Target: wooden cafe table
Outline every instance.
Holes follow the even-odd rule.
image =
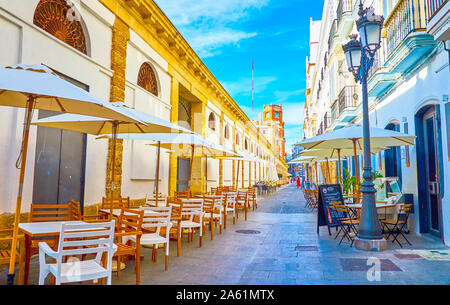
[[[396,207],[398,205],[395,203],[389,203],[386,201],[376,201],[376,210],[386,208]],[[347,203],[346,206],[351,209],[356,209],[357,211],[357,217],[359,220],[360,216],[360,211],[362,207],[362,203],[355,203],[353,204]]]

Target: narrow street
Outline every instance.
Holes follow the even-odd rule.
[[[401,247],[388,241],[388,250],[380,253],[367,253],[353,249],[345,241],[338,247],[338,241],[329,236],[326,227],[320,228],[320,235],[316,235],[316,220],[317,214],[304,207],[303,193],[292,184],[279,189],[276,193],[260,200],[258,209],[249,213],[247,222],[241,216],[234,226],[229,219],[227,228],[221,235],[216,228],[214,240],[210,240],[209,230],[205,235],[202,248],[198,248],[198,234],[194,238],[194,243],[188,243],[185,237],[181,248],[182,253],[181,257],[176,257],[176,243],[172,241],[168,272],[164,270],[164,257],[161,249],[156,263],[151,260],[151,250],[143,248],[144,258],[141,269],[141,284],[175,284],[179,285],[204,284],[345,284],[450,284],[450,251],[437,240],[426,237],[415,236],[411,233],[407,236],[413,245]],[[113,284],[135,284],[134,265],[130,260],[119,278],[113,272]],[[374,263],[367,264],[369,258],[379,259],[381,263],[380,281],[369,281],[367,271]],[[37,283],[37,260],[33,260],[29,283]]]

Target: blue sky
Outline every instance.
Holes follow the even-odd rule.
[[[290,153],[292,144],[300,140],[303,122],[304,92],[306,75],[305,60],[308,54],[309,34],[309,21],[311,17],[315,20],[321,19],[323,0],[188,0],[156,0],[156,2],[224,87],[251,119],[257,119],[265,104],[282,104],[285,124],[286,152]],[[252,112],[251,85],[251,64],[253,58],[255,69],[255,98],[254,109]]]

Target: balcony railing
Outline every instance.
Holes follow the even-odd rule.
[[[381,45],[380,49],[376,52],[374,57],[373,59],[373,63],[368,72],[368,78],[370,78],[376,71],[384,66],[384,63],[386,59],[386,38],[382,38]]]
[[[324,130],[324,124],[322,121],[319,128],[317,131],[317,135],[319,135],[323,134]]]
[[[434,16],[448,1],[449,0],[427,0],[428,6],[428,21],[430,21]]]
[[[427,20],[427,9],[426,0],[400,0],[386,20],[385,24],[387,36],[387,51],[390,55],[395,49],[409,34],[413,32],[426,30]]]
[[[337,19],[337,25],[339,26],[342,16],[346,13],[352,13],[352,0],[340,0],[336,11]]]
[[[331,120],[332,122],[336,120],[338,118],[339,114],[339,106],[338,99],[336,99],[333,103],[331,107]]]
[[[331,118],[329,114],[327,112],[324,116],[323,121],[323,125],[324,131],[328,129],[331,125]]]
[[[337,19],[334,19],[332,23],[329,35],[328,46],[328,53],[330,53],[329,50],[330,52],[331,45],[333,41],[333,39],[337,31]]]
[[[345,86],[341,91],[338,98],[339,102],[339,114],[346,110],[351,108],[355,108],[357,105],[357,101],[356,86]]]

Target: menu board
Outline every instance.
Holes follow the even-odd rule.
[[[328,226],[328,231],[331,236],[330,228],[339,225],[338,218],[345,217],[342,212],[338,212],[334,210],[330,210],[330,203],[335,202],[339,202],[343,203],[343,199],[340,184],[327,184],[319,186],[318,195],[318,210],[317,231],[318,234],[320,226]]]

